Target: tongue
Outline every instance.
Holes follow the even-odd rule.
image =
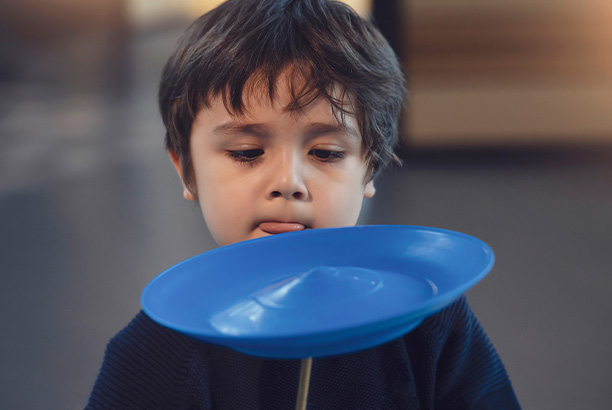
[[[262,222],[259,226],[261,230],[267,233],[274,234],[289,232],[298,231],[305,229],[304,225],[297,223],[270,222]]]

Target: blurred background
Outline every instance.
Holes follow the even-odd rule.
[[[377,182],[377,195],[366,204],[361,222],[435,226],[465,232],[487,241],[496,252],[497,264],[487,278],[468,293],[468,298],[505,363],[524,409],[607,409],[612,399],[611,253],[612,237],[612,3],[607,0],[495,0],[364,0],[349,2],[362,14],[374,18],[402,59],[411,90],[410,104],[404,117],[401,152],[405,166],[387,171]],[[138,312],[140,292],[153,277],[177,262],[215,247],[196,206],[182,200],[181,187],[163,148],[163,128],[157,112],[156,91],[161,69],[179,35],[193,19],[219,2],[215,1],[173,0],[3,0],[0,4],[0,258],[1,265],[0,314],[5,325],[0,340],[0,407],[7,409],[78,409],[84,406],[100,366],[106,342]]]

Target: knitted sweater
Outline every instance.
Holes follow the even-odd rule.
[[[463,296],[443,311],[428,318],[414,330],[400,338],[379,346],[355,353],[313,360],[307,409],[379,409],[383,410],[402,409],[492,409],[499,410],[520,408],[502,363]],[[157,324],[140,311],[131,323],[112,339],[107,347],[103,364],[86,409],[227,409],[232,410],[255,409],[290,409],[295,407],[300,367],[300,360],[264,359],[245,355],[223,347],[198,342]]]

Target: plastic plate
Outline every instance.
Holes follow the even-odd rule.
[[[480,240],[461,233],[434,228],[392,225],[318,229],[276,235],[221,247],[186,260],[170,268],[151,281],[143,291],[141,301],[145,313],[157,323],[201,341],[225,346],[250,355],[272,358],[295,358],[332,356],[369,348],[392,340],[410,331],[425,319],[451,303],[488,273],[494,262],[494,255],[490,247]]]

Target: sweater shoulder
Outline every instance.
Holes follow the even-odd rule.
[[[159,325],[151,320],[144,312],[140,311],[129,324],[111,339],[107,346],[101,369],[91,394],[87,408],[146,408],[150,409],[163,408],[178,408],[185,395],[185,390],[193,359],[199,345],[185,336]]]
[[[448,307],[424,320],[422,324],[404,338],[412,351],[421,353],[418,355],[412,354],[415,366],[419,370],[423,379],[428,380],[434,391],[429,391],[427,395],[435,394],[437,403],[448,409],[461,408],[474,408],[482,400],[493,400],[503,396],[503,401],[508,403],[507,407],[498,407],[513,409],[520,408],[512,390],[511,383],[501,359],[479,322],[464,295]]]

